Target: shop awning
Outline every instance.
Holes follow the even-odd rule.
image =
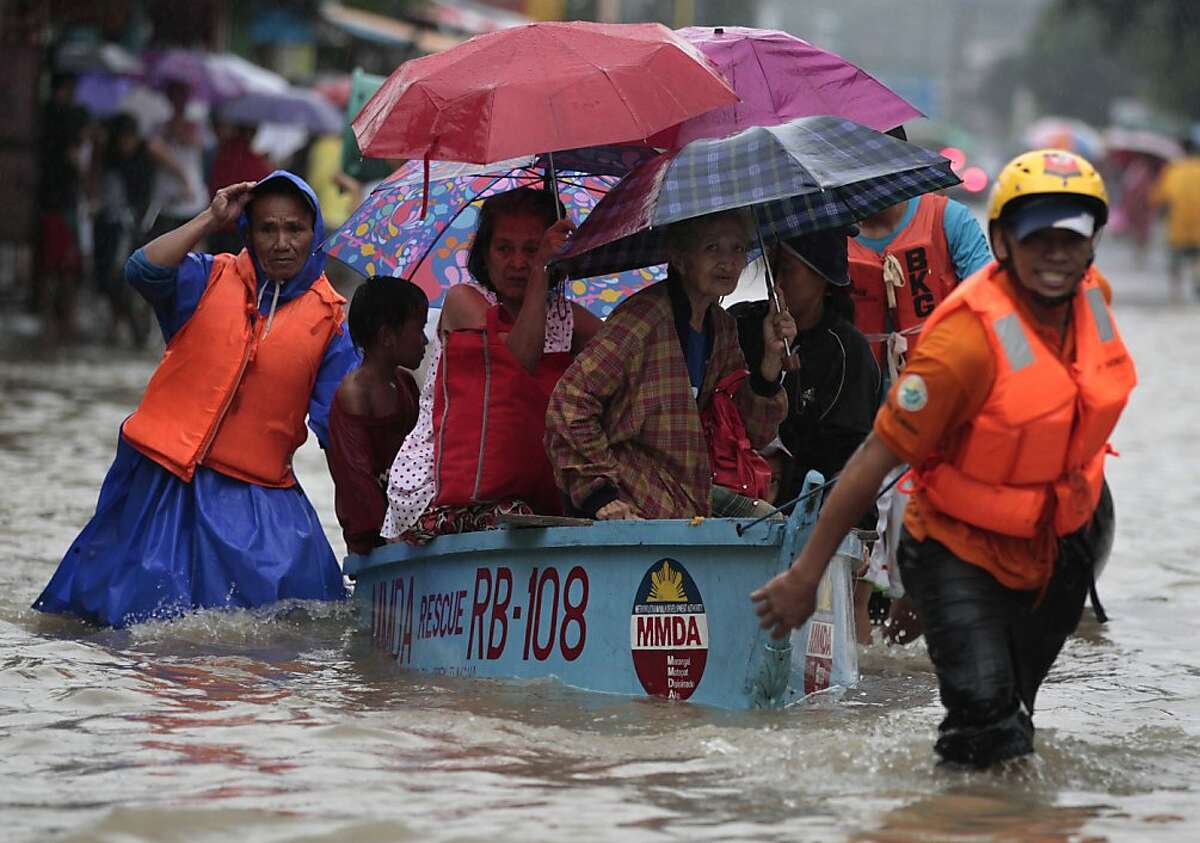
[[[438,52],[460,43],[463,39],[417,26],[413,24],[383,15],[349,7],[333,2],[327,2],[320,7],[320,15],[327,22],[358,39],[386,45],[415,48],[424,53]]]

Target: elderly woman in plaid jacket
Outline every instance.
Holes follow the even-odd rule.
[[[547,413],[546,447],[558,481],[577,514],[603,519],[693,517],[715,514],[740,514],[732,492],[713,486],[708,451],[700,414],[711,400],[715,385],[729,373],[747,369],[734,320],[717,302],[734,290],[747,259],[753,223],[743,211],[727,211],[675,224],[668,232],[669,278],[632,296],[615,311],[556,386]],[[788,407],[781,385],[785,343],[796,336],[795,323],[786,311],[768,313],[762,325],[766,349],[761,364],[742,384],[736,398],[752,446],[763,447],[773,440]]]

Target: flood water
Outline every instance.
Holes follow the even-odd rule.
[[[155,361],[97,345],[43,357],[10,347],[0,362],[0,813],[3,840],[401,840],[805,840],[824,841],[1195,840],[1200,833],[1200,579],[1194,559],[1200,536],[1200,400],[1193,363],[1200,347],[1200,304],[1169,308],[1157,254],[1145,272],[1121,249],[1100,257],[1117,291],[1117,319],[1142,378],[1113,442],[1121,456],[1108,469],[1119,516],[1114,555],[1099,586],[1112,621],[1102,628],[1088,615],[1038,696],[1038,757],[997,773],[955,773],[935,768],[932,744],[941,709],[923,644],[865,650],[861,685],[841,702],[774,713],[729,713],[683,704],[605,697],[568,690],[554,682],[510,683],[444,679],[406,673],[368,649],[347,606],[299,607],[264,613],[200,613],[179,621],[112,633],[28,609],[92,509],[123,418],[133,409]],[[323,457],[309,442],[298,457],[298,474],[322,515],[335,549],[341,549]]]

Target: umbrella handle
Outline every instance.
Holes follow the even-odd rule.
[[[560,201],[558,192],[556,171],[552,152],[548,152],[548,187],[552,192],[555,203],[556,216],[559,221],[563,218],[563,209]]]
[[[420,219],[424,220],[426,218],[429,199],[430,177],[430,160],[427,152],[423,160],[423,189]]]
[[[762,233],[761,229],[756,223],[756,234],[762,255],[766,276],[766,284],[769,300],[777,312],[782,312],[783,310],[778,297],[771,267],[769,256]],[[793,352],[789,342],[784,338],[784,356],[783,367],[786,372],[799,369],[799,360]]]

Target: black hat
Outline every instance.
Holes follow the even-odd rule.
[[[848,271],[848,247],[847,238],[858,233],[857,227],[851,226],[795,236],[781,240],[780,244],[786,252],[805,263],[828,282],[836,286],[848,286],[850,282]]]

